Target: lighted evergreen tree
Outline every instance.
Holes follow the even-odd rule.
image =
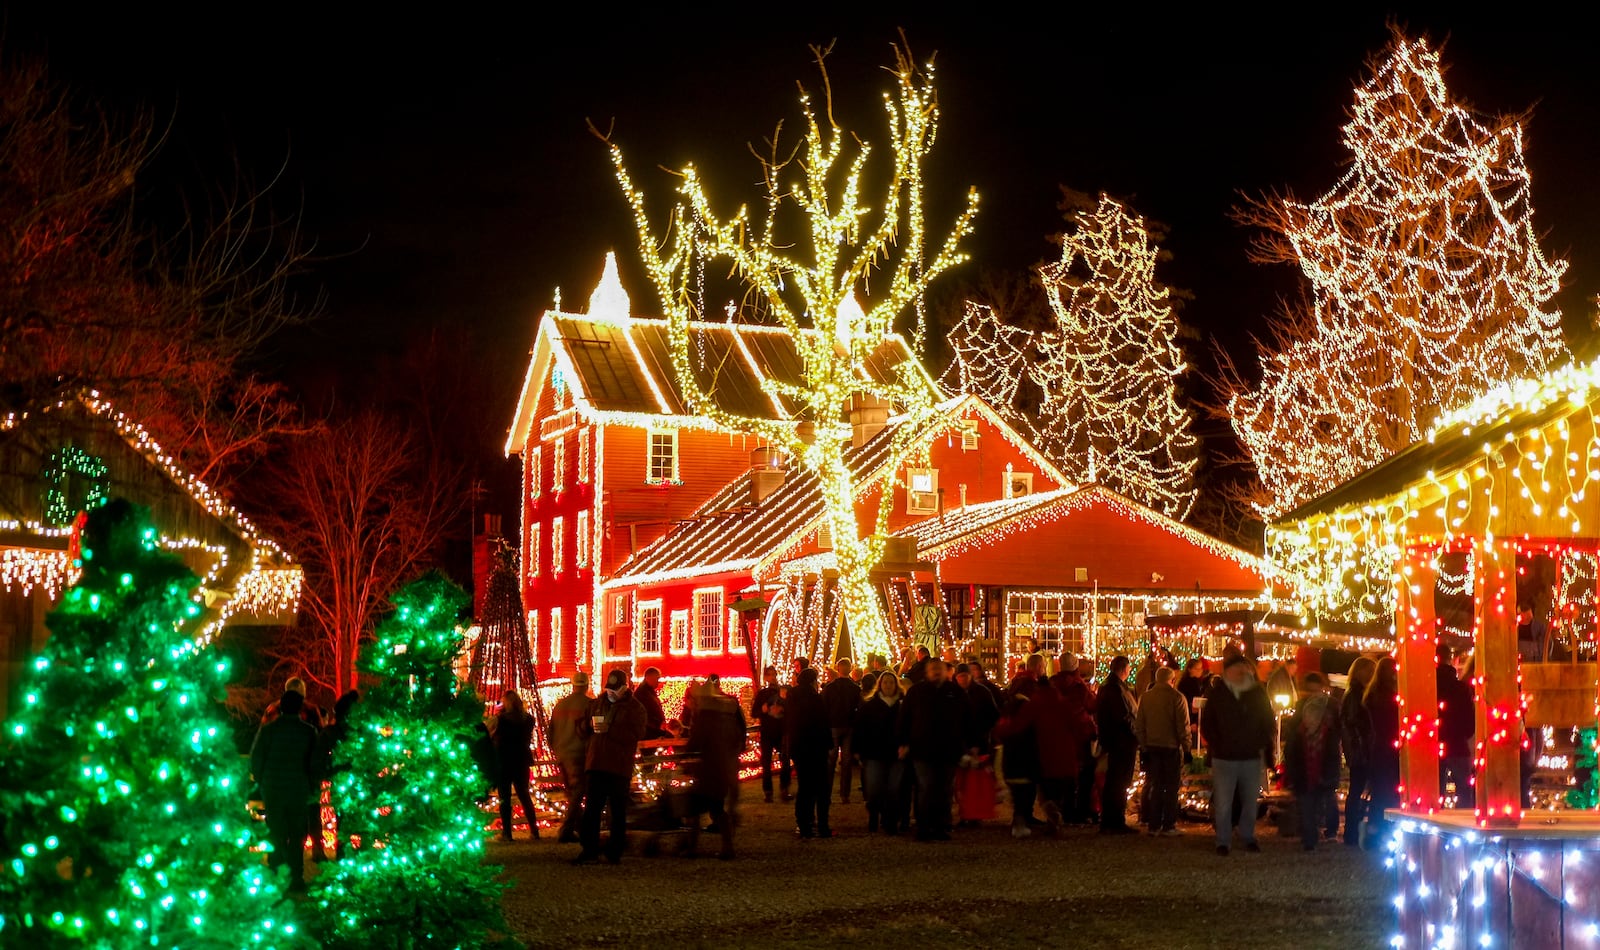
[[[283,890],[250,849],[255,836],[245,805],[247,769],[219,708],[230,665],[215,653],[199,651],[188,633],[202,612],[195,593],[199,579],[175,557],[162,551],[146,511],[119,498],[90,512],[81,536],[81,575],[46,622],[52,634],[21,683],[22,710],[6,723],[0,755],[0,944],[9,947],[290,947],[305,944]]]
[[[1179,520],[1186,517],[1194,502],[1198,444],[1191,430],[1191,413],[1179,403],[1178,381],[1187,368],[1178,341],[1180,328],[1167,289],[1155,279],[1159,251],[1143,218],[1109,196],[1101,195],[1093,210],[1079,210],[1070,217],[1073,227],[1063,236],[1060,260],[1039,268],[1056,327],[1040,336],[1033,372],[1044,394],[1034,428],[1041,447],[1073,480],[1097,482]]]
[[[1350,468],[1368,466],[1425,437],[1434,420],[1499,383],[1540,372],[1566,355],[1558,312],[1550,305],[1567,262],[1545,259],[1532,221],[1531,180],[1524,158],[1521,119],[1476,115],[1449,96],[1438,50],[1397,30],[1352,105],[1342,139],[1352,155],[1348,171],[1328,193],[1308,204],[1279,195],[1256,201],[1239,213],[1242,221],[1265,229],[1254,256],[1258,261],[1293,263],[1308,281],[1307,298],[1289,308],[1283,329],[1260,353],[1260,383],[1252,384],[1228,366],[1226,411],[1257,468],[1262,488],[1256,504],[1267,515],[1279,515],[1347,478]]]
[[[528,632],[522,600],[516,549],[504,544],[492,555],[493,565],[487,583],[482,616],[477,618],[480,632],[474,645],[470,664],[469,683],[476,694],[488,702],[495,702],[509,688],[531,698],[531,711],[536,720],[535,745],[538,757],[545,757],[547,719],[532,663]]]
[[[344,823],[362,842],[340,862],[329,864],[310,886],[321,913],[317,934],[329,948],[477,947],[493,944],[504,933],[497,868],[483,865],[484,820],[474,802],[482,787],[469,747],[484,711],[480,699],[454,676],[453,662],[466,643],[457,621],[470,598],[458,586],[435,572],[410,583],[391,598],[394,609],[362,651],[359,667],[372,681],[351,713],[349,733],[335,752],[332,797]]]
[[[698,170],[692,165],[678,173],[677,202],[658,227],[627,170],[619,147],[606,135],[619,182],[634,212],[640,254],[667,321],[673,371],[692,411],[731,431],[751,433],[785,452],[793,465],[818,476],[851,640],[858,651],[897,655],[871,574],[881,559],[901,466],[925,450],[927,430],[935,423],[940,394],[917,360],[902,360],[885,372],[869,373],[868,364],[881,363],[898,322],[913,322],[917,340],[923,335],[922,300],[929,283],[965,257],[958,249],[977,210],[973,191],[937,252],[926,250],[923,165],[936,137],[938,110],[930,65],[919,68],[904,45],[896,47],[895,90],[881,100],[888,120],[888,145],[880,151],[838,125],[826,68],[822,69],[820,108],[802,91],[802,136],[797,148],[785,153],[771,140],[772,157],[762,159],[765,192],[760,212],[741,206],[726,218],[714,208]],[[707,273],[731,275],[733,295],[746,303],[728,316],[785,329],[799,359],[792,380],[763,375],[762,390],[786,417],[777,420],[725,410],[715,397],[715,375],[691,340],[691,321],[707,319],[703,288]],[[868,489],[847,461],[848,430],[842,422],[859,400],[892,407],[902,422],[890,440],[876,517],[858,521],[854,504]],[[829,50],[813,47],[820,68]],[[863,307],[870,277],[873,299]]]

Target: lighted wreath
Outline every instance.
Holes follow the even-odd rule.
[[[74,446],[68,445],[58,449],[47,458],[40,471],[42,490],[41,499],[45,524],[64,527],[71,523],[78,512],[95,508],[104,503],[109,495],[109,468],[102,459]]]

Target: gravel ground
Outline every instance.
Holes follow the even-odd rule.
[[[1103,947],[1378,947],[1393,927],[1388,880],[1379,856],[1335,843],[1305,855],[1296,839],[1282,838],[1264,821],[1259,829],[1263,853],[1216,856],[1208,825],[1181,824],[1182,838],[1101,837],[1089,829],[1067,829],[1056,839],[1013,840],[1005,818],[956,832],[951,842],[925,843],[866,834],[863,805],[832,805],[833,840],[796,840],[791,805],[762,803],[759,785],[746,782],[735,861],[716,861],[717,835],[702,835],[700,860],[685,860],[674,853],[682,836],[630,833],[630,852],[619,865],[569,866],[578,846],[555,843],[551,829],[541,841],[494,842],[488,859],[503,865],[513,885],[504,898],[506,917],[516,936],[531,947],[793,947],[838,949],[840,942],[867,936],[911,942],[919,948],[1096,945]]]

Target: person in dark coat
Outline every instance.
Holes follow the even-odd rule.
[[[1101,747],[1108,759],[1102,795],[1100,830],[1101,834],[1132,834],[1137,830],[1127,824],[1126,817],[1128,788],[1132,780],[1138,744],[1135,729],[1137,704],[1128,682],[1132,664],[1128,657],[1119,655],[1111,661],[1106,678],[1096,698],[1096,726]]]
[[[1328,815],[1332,813],[1335,829],[1337,825],[1336,791],[1341,777],[1341,727],[1339,710],[1328,691],[1326,680],[1319,672],[1312,671],[1304,677],[1296,710],[1284,727],[1283,750],[1286,784],[1295,793],[1303,850],[1314,850]]]
[[[1001,770],[1011,798],[1012,810],[1011,834],[1015,838],[1026,838],[1032,835],[1032,826],[1038,822],[1033,813],[1041,777],[1036,724],[1030,722],[1024,723],[1024,717],[1032,715],[1029,709],[1034,694],[1047,688],[1032,677],[1018,676],[1008,690],[1006,703],[995,729],[995,740],[1001,751]]]
[[[973,711],[973,732],[977,742],[980,756],[990,754],[992,747],[992,732],[999,718],[999,708],[989,690],[980,683],[972,671],[973,667],[966,663],[960,663],[955,668],[955,682],[967,695]]]
[[[336,702],[333,709],[333,721],[319,734],[319,747],[322,775],[331,780],[336,773],[344,770],[334,765],[334,758],[338,748],[348,736],[350,728],[349,719],[353,709],[360,699],[358,690],[351,689],[342,695]],[[336,831],[335,860],[343,860],[345,840],[350,837],[345,826],[344,813],[337,795],[329,791]]]
[[[803,839],[832,837],[829,815],[831,792],[827,771],[828,753],[833,741],[827,708],[817,688],[818,672],[807,667],[799,672],[796,683],[790,690],[785,705],[784,718],[788,751],[793,760],[797,786],[795,800],[796,834]]]
[[[285,692],[297,692],[303,698],[298,716],[320,733],[326,724],[322,709],[309,700],[306,682],[301,677],[292,677],[286,681]],[[319,786],[308,805],[307,825],[311,835],[314,859],[319,862],[325,861],[327,856],[321,831],[322,817]],[[264,712],[260,723],[263,727],[280,716],[280,700],[269,705]]]
[[[917,839],[923,841],[950,840],[952,793],[956,768],[963,754],[977,754],[971,705],[966,693],[950,679],[947,666],[940,658],[928,660],[926,679],[912,686],[900,708],[900,755],[912,763],[918,784]]]
[[[765,801],[769,803],[773,801],[773,759],[778,759],[779,785],[783,801],[788,802],[791,797],[790,792],[792,763],[785,744],[783,714],[786,690],[779,684],[777,667],[769,665],[764,668],[764,686],[754,694],[750,711],[758,726],[759,751],[762,771],[762,785]]]
[[[932,658],[930,652],[926,646],[918,646],[915,651],[915,659],[907,669],[906,674],[914,684],[924,681],[927,677],[927,667]]]
[[[1260,851],[1255,832],[1263,769],[1272,766],[1275,741],[1275,714],[1250,661],[1241,654],[1233,654],[1224,661],[1223,674],[1207,689],[1201,727],[1212,773],[1213,792],[1211,801],[1218,856],[1228,856],[1235,829],[1249,852]],[[1234,806],[1236,801],[1241,804],[1236,813]]]
[[[659,681],[662,673],[655,667],[649,667],[644,673],[640,684],[633,692],[634,697],[642,706],[646,715],[646,728],[644,739],[650,740],[666,737],[666,717],[659,696]]]
[[[600,828],[603,813],[610,809],[609,833],[604,857],[609,864],[619,864],[626,847],[626,820],[632,775],[636,764],[638,744],[645,737],[646,712],[629,688],[627,675],[622,669],[613,669],[608,673],[603,692],[590,706],[591,717],[581,726],[581,732],[588,744],[586,759],[586,795],[583,803],[580,853],[571,863],[588,865],[601,857]]]
[[[251,773],[262,793],[270,846],[269,867],[288,866],[292,892],[305,890],[303,849],[308,830],[308,807],[320,777],[316,773],[317,729],[299,717],[304,698],[299,692],[285,691],[277,704],[279,715],[259,729],[251,751]]]
[[[851,676],[852,661],[841,656],[835,663],[834,676],[822,690],[822,698],[827,710],[832,738],[828,758],[830,795],[834,774],[838,774],[838,785],[841,804],[849,804],[853,772],[854,753],[851,747],[851,730],[855,712],[861,701],[861,687]]]
[[[1440,645],[1438,653],[1438,664],[1436,670],[1436,694],[1439,712],[1439,738],[1443,753],[1439,763],[1439,791],[1443,797],[1450,783],[1454,784],[1456,808],[1473,808],[1475,804],[1473,777],[1473,739],[1476,727],[1475,698],[1471,684],[1459,679],[1449,646]]]
[[[1363,695],[1363,705],[1371,730],[1371,743],[1369,747],[1369,785],[1367,823],[1376,829],[1377,834],[1369,836],[1369,841],[1382,841],[1385,837],[1386,822],[1384,811],[1399,806],[1400,756],[1398,745],[1400,734],[1400,719],[1397,664],[1391,656],[1379,659],[1372,681]]]
[[[514,690],[506,690],[493,737],[496,749],[496,766],[502,838],[507,841],[513,840],[513,793],[520,803],[534,839],[541,837],[530,793],[530,774],[533,761],[532,744],[535,722],[534,717],[525,710],[520,695]]]
[[[1364,694],[1376,671],[1376,662],[1368,656],[1357,657],[1349,667],[1345,692],[1340,704],[1341,722],[1341,744],[1349,776],[1345,807],[1343,840],[1346,845],[1358,846],[1369,791],[1370,761],[1372,737],[1370,720],[1363,704]]]
[[[685,750],[690,760],[688,770],[692,780],[691,819],[683,854],[692,858],[697,853],[701,814],[709,813],[712,824],[720,833],[722,846],[718,856],[726,861],[734,856],[734,816],[724,807],[738,786],[739,759],[748,743],[746,721],[736,699],[722,692],[718,683],[697,687],[695,714]]]
[[[898,753],[898,706],[903,698],[898,674],[889,669],[875,674],[867,673],[868,686],[855,716],[852,741],[865,773],[869,834],[881,830],[892,836],[898,834],[904,809],[900,796],[903,764]]]

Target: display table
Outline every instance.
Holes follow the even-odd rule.
[[[1394,832],[1390,860],[1398,887],[1393,899],[1398,918],[1397,947],[1508,947],[1549,949],[1600,947],[1600,812],[1528,812],[1516,828],[1477,828],[1473,811],[1461,809],[1420,816],[1392,810],[1386,813]]]

